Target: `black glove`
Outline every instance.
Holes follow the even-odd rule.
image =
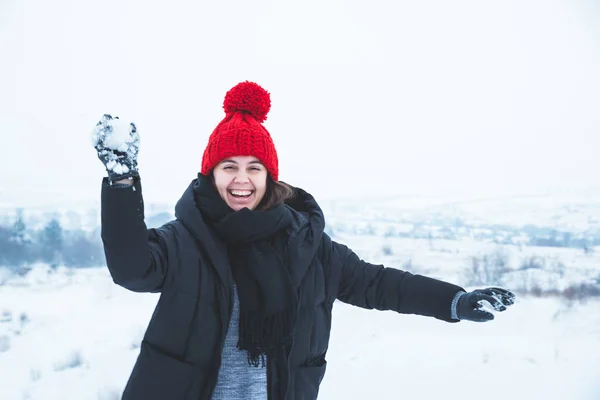
[[[494,319],[494,315],[488,311],[480,310],[483,306],[482,302],[489,302],[495,311],[505,311],[509,305],[514,304],[515,298],[515,294],[505,289],[492,287],[484,289],[475,290],[464,294],[459,298],[456,309],[458,318],[462,320],[468,320],[478,322],[485,322]]]
[[[104,165],[108,173],[108,177],[110,184],[116,181],[127,178],[139,177],[137,159],[139,148],[139,135],[133,122],[125,126],[117,117],[113,118],[110,114],[105,114],[96,126],[93,135],[93,143],[99,158]]]

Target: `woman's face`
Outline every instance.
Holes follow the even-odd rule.
[[[235,156],[222,161],[214,168],[213,173],[215,183],[218,193],[235,212],[245,207],[252,210],[258,205],[264,196],[266,189],[268,171],[257,158],[252,156]]]

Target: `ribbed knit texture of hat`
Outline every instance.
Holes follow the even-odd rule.
[[[223,105],[226,115],[211,134],[202,159],[201,174],[208,175],[217,164],[228,158],[238,156],[253,156],[260,160],[271,176],[272,180],[278,181],[278,156],[270,134],[262,124],[266,119],[271,105],[270,94],[256,83],[246,81],[238,84],[228,91],[225,97]]]

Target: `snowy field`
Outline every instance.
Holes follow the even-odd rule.
[[[555,298],[530,298],[520,295],[515,305],[490,323],[480,324],[465,322],[450,324],[422,317],[358,309],[339,302],[335,306],[327,373],[321,387],[320,399],[469,399],[570,399],[591,400],[600,398],[600,301],[569,302]],[[0,289],[0,400],[34,399],[39,400],[118,400],[138,353],[138,347],[158,295],[131,293],[115,285],[105,268],[70,271],[60,268],[54,272],[40,264],[27,275],[10,279]]]
[[[399,237],[385,235],[391,226],[399,231],[421,224],[442,227],[454,218],[490,225],[497,223],[519,227],[528,222],[596,237],[600,219],[598,201],[573,201],[542,207],[519,200],[499,199],[488,203],[427,204],[420,201],[397,208],[383,202],[369,208],[362,204],[324,203],[334,240],[347,244],[362,258],[373,263],[403,269],[455,283],[469,289],[481,287],[493,280],[517,293],[517,303],[493,322],[481,324],[466,322],[452,324],[417,316],[364,310],[338,302],[335,306],[327,372],[321,387],[320,399],[495,399],[600,400],[600,297],[579,301],[552,296],[536,297],[524,295],[535,288],[542,292],[560,291],[585,283],[596,285],[600,282],[600,246],[585,252],[582,248],[541,247],[494,243],[464,234],[458,240]],[[140,342],[159,295],[131,293],[114,284],[105,267],[71,270],[61,267],[53,271],[46,265],[39,264],[24,276],[10,276],[0,267],[0,400],[118,400],[137,356]],[[45,208],[27,210],[26,221],[28,227],[44,226],[49,215],[59,215],[61,224],[66,228],[96,231],[99,213],[91,208],[72,209],[67,207],[60,210]],[[172,207],[147,204],[147,222],[168,218]],[[5,209],[4,218],[9,222],[13,216]],[[536,214],[532,221],[525,217]]]

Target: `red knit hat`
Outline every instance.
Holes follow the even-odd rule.
[[[253,156],[259,159],[266,168],[273,180],[278,181],[278,156],[273,142],[269,133],[261,123],[265,121],[271,105],[270,94],[256,83],[246,81],[238,84],[226,93],[223,105],[226,115],[224,119],[220,122],[210,136],[208,143],[203,155],[201,170],[202,175],[208,175],[217,164],[228,157],[241,156]]]

